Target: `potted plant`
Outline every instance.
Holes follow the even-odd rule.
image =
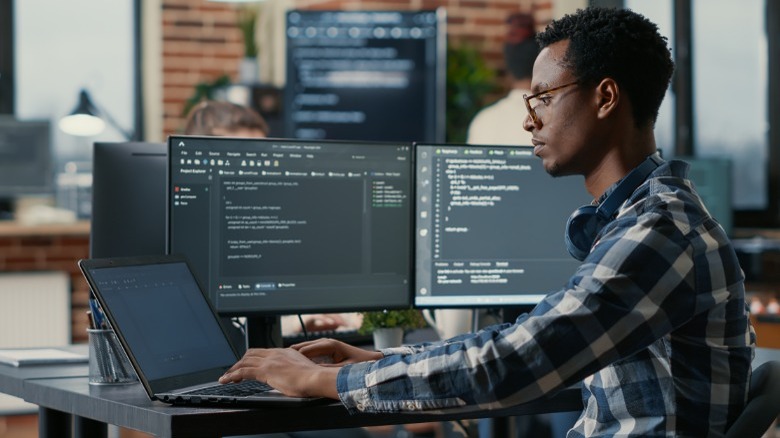
[[[484,99],[491,93],[497,90],[497,86],[495,82],[495,73],[485,62],[481,51],[477,48],[466,43],[448,45],[447,53],[446,117],[446,138],[449,143],[462,143],[466,141],[468,126],[475,115],[484,105]]]
[[[376,349],[396,347],[402,345],[404,330],[407,329],[419,328],[425,326],[425,321],[419,311],[412,308],[407,309],[374,311],[366,312],[362,313],[363,318],[359,332],[363,334],[369,333],[373,333],[374,341],[374,345]]]

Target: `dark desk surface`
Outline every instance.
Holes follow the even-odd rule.
[[[25,382],[25,399],[30,402],[75,415],[138,430],[160,436],[212,436],[354,427],[436,421],[471,418],[496,417],[581,409],[581,392],[576,389],[568,389],[547,400],[537,401],[511,408],[493,411],[459,412],[416,414],[366,414],[350,415],[340,403],[305,407],[252,409],[196,408],[174,406],[150,401],[140,384],[95,386],[89,385],[86,377],[79,378],[38,379]]]
[[[26,400],[52,410],[72,414],[76,416],[138,430],[162,437],[181,436],[212,436],[353,427],[477,418],[514,416],[548,412],[568,411],[581,409],[581,395],[579,390],[567,389],[553,397],[501,410],[468,412],[450,411],[443,413],[409,414],[366,414],[350,415],[338,402],[327,405],[293,408],[239,409],[174,407],[163,403],[150,401],[140,384],[95,386],[88,384],[87,365],[71,365],[24,367],[19,368],[0,365],[0,392],[20,396]],[[756,349],[754,367],[769,360],[780,360],[780,349]]]

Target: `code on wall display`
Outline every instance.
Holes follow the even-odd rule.
[[[445,56],[443,11],[290,11],[287,16],[287,84],[285,88],[286,132],[288,136],[303,139],[339,139],[395,141],[439,141],[443,138],[444,68]]]

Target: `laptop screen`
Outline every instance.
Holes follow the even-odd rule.
[[[116,332],[122,336],[146,379],[155,380],[196,373],[214,368],[227,368],[236,362],[237,358],[186,263],[182,262],[88,268],[97,291],[104,301],[104,308],[110,315]]]

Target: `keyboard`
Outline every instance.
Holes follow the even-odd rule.
[[[360,334],[357,329],[352,329],[350,330],[333,330],[308,332],[308,339],[303,333],[299,333],[291,335],[287,335],[283,336],[283,343],[284,347],[288,347],[291,345],[309,340],[314,340],[324,338],[331,338],[353,345],[365,345],[374,343],[372,333]]]
[[[255,380],[245,380],[241,382],[228,384],[222,384],[198,389],[184,393],[187,395],[197,395],[212,396],[210,395],[244,397],[269,391],[273,389],[273,388],[266,384]]]

